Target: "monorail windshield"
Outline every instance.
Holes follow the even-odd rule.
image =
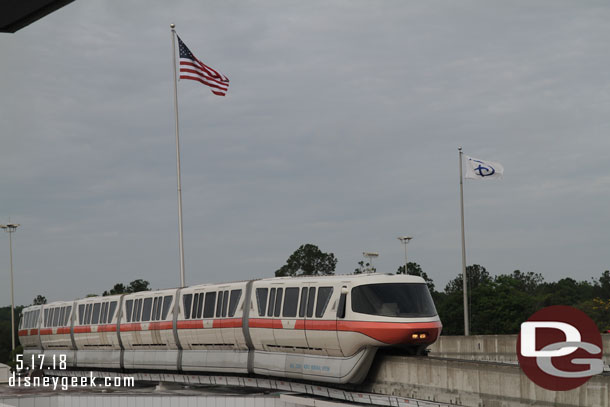
[[[380,284],[371,284],[354,287],[351,294],[352,310],[359,313],[391,317],[432,317],[438,315],[426,284],[418,283],[382,283]]]

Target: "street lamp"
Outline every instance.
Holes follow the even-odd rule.
[[[408,266],[407,257],[407,245],[412,238],[413,240],[413,237],[406,236],[402,236],[397,238],[399,240],[404,244],[405,250],[405,267],[404,274],[407,274],[407,264]]]
[[[363,252],[363,256],[369,259],[370,269],[373,270],[373,264],[372,259],[378,257],[379,255],[379,253],[375,252]]]
[[[5,225],[0,225],[0,228],[4,229],[9,235],[9,240],[10,262],[10,272],[11,294],[11,330],[12,350],[15,351],[15,338],[14,334],[15,330],[14,311],[14,299],[13,276],[13,270],[12,247],[12,233],[15,232],[19,224],[7,224]]]

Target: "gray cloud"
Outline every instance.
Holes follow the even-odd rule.
[[[564,277],[587,279],[607,269],[609,174],[608,110],[610,99],[607,46],[610,7],[601,2],[415,2],[393,1],[246,2],[111,3],[76,2],[13,35],[1,35],[0,98],[1,147],[0,152],[0,216],[23,224],[15,236],[16,295],[19,303],[28,303],[40,292],[51,300],[73,298],[110,288],[115,282],[146,278],[156,289],[178,285],[178,265],[170,23],[175,22],[182,39],[199,58],[231,77],[229,96],[220,99],[195,82],[179,82],[187,283],[269,277],[300,244],[311,242],[338,255],[338,272],[351,273],[364,250],[379,250],[378,271],[393,272],[404,259],[397,235],[414,234],[408,253],[442,287],[461,270],[457,146],[472,156],[501,162],[507,170],[503,181],[465,183],[468,263],[482,263],[494,274],[520,269],[542,273],[548,281]],[[9,303],[8,291],[0,294],[0,302]],[[8,265],[7,249],[0,260]]]

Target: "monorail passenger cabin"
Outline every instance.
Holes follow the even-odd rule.
[[[400,347],[419,354],[440,335],[442,326],[424,280],[416,276],[368,274],[318,277],[274,278],[231,283],[198,285],[189,287],[103,297],[92,297],[70,302],[60,302],[25,308],[20,322],[19,335],[26,354],[43,353],[50,356],[65,352],[69,367],[132,370],[251,374],[338,383],[359,383],[365,378],[377,350],[383,347]]]
[[[128,369],[163,370],[177,370],[178,348],[175,338],[173,328],[174,315],[172,312],[177,289],[156,291],[145,291],[124,295],[122,299],[122,313],[120,321],[120,339],[124,353],[123,368]]]

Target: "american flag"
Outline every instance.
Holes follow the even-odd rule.
[[[197,81],[208,86],[215,95],[221,96],[225,96],[228,90],[229,84],[229,80],[226,76],[204,64],[204,63],[197,59],[179,37],[177,36],[179,44],[180,64],[180,79],[188,79]]]

